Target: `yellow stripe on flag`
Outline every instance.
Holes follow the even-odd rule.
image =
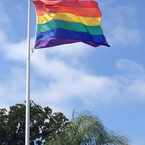
[[[81,23],[85,25],[92,26],[96,25],[100,25],[101,21],[101,17],[89,17],[77,16],[73,14],[67,13],[48,13],[50,14],[46,14],[41,16],[37,16],[37,23],[40,24],[44,24],[52,20],[61,20],[71,22],[77,23]]]

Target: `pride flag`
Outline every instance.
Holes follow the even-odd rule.
[[[33,0],[34,6],[35,4],[37,19],[37,28],[36,37],[35,48],[43,48],[55,46],[63,44],[68,44],[78,42],[82,42],[95,47],[102,45],[107,46],[109,46],[103,34],[103,32],[101,26],[101,13],[98,5],[96,1],[94,0]]]

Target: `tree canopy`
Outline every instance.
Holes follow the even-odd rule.
[[[100,120],[96,117],[86,114],[81,115],[71,120],[69,120],[60,112],[53,112],[51,108],[47,107],[43,107],[34,103],[35,102],[31,102],[31,121],[30,128],[31,132],[30,136],[30,145],[85,145],[128,145],[128,141],[125,137],[118,135],[117,135],[113,132],[106,129]],[[25,104],[17,104],[13,106],[12,106],[8,109],[0,109],[0,145],[25,145]]]
[[[87,115],[82,115],[71,121],[63,131],[61,134],[57,135],[56,134],[52,140],[47,140],[47,145],[128,145],[128,141],[125,137],[117,135],[112,132],[107,130],[103,125],[100,120],[95,117]]]
[[[31,133],[31,137],[30,142],[31,140],[31,145],[38,144],[36,145],[41,145],[45,140],[45,138],[49,136],[50,140],[56,133],[59,133],[66,125],[68,121],[68,119],[60,112],[55,112],[53,113],[51,108],[47,107],[42,107],[32,102],[31,105],[31,122],[30,127]],[[0,109],[0,145],[24,145],[25,143],[25,104],[17,104],[13,106],[12,106],[8,109]]]

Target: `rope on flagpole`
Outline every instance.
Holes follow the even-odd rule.
[[[31,50],[30,46],[31,47],[30,33],[30,29],[31,25],[30,26],[31,14],[31,0],[28,0],[28,4],[27,19],[27,50],[26,65],[26,115],[25,130],[25,145],[30,145],[30,62]]]

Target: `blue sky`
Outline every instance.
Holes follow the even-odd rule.
[[[145,145],[145,95],[145,43],[144,45],[145,40],[144,1],[140,2],[137,0],[125,0],[121,1],[113,0],[98,0],[103,14],[103,20],[102,25],[106,36],[111,46],[110,48],[100,47],[95,49],[86,45],[81,43],[70,45],[56,47],[51,49],[35,50],[32,55],[32,78],[31,93],[32,99],[41,104],[51,106],[54,110],[63,111],[66,115],[71,116],[73,109],[77,112],[89,111],[93,114],[98,116],[108,128],[128,137],[132,145]],[[0,3],[0,65],[0,106],[5,107],[17,103],[22,103],[25,99],[25,67],[26,45],[26,31],[27,9],[27,1],[13,0],[1,0]],[[32,14],[32,45],[33,47],[35,21],[34,8]]]

